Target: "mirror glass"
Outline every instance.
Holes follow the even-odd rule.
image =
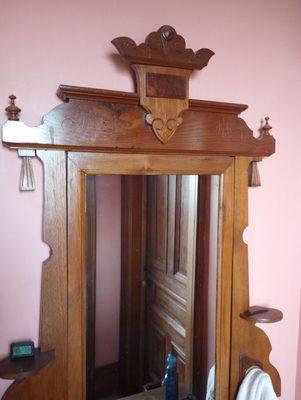
[[[191,395],[198,399],[205,400],[207,390],[214,391],[217,265],[218,261],[218,217],[220,176],[176,175],[136,176],[122,175],[88,175],[87,179],[86,256],[87,283],[86,287],[87,357],[86,362],[87,400],[108,399],[112,400],[129,396],[138,400],[150,395],[163,400],[167,389],[175,394],[178,389],[179,399]]]

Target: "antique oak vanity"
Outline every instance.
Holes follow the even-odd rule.
[[[122,339],[133,352],[129,358],[124,357],[122,367],[131,382],[135,378],[135,368],[144,368],[135,357],[135,346],[139,341],[133,320],[127,317],[130,307],[135,303],[130,270],[141,264],[141,251],[134,248],[134,235],[142,235],[143,228],[139,222],[139,201],[144,185],[158,191],[168,186],[169,193],[185,193],[188,176],[197,176],[200,198],[184,209],[188,216],[193,207],[206,222],[206,202],[210,193],[210,177],[215,176],[218,181],[218,200],[215,323],[215,395],[218,400],[234,399],[241,381],[249,368],[257,365],[270,375],[276,394],[280,396],[280,376],[269,360],[271,346],[267,335],[254,324],[258,322],[275,322],[283,318],[280,311],[257,306],[249,307],[248,250],[243,240],[243,233],[248,224],[248,187],[260,185],[257,163],[275,152],[275,140],[271,135],[267,117],[257,139],[239,116],[248,106],[237,104],[189,99],[189,79],[192,71],[204,68],[215,53],[205,48],[195,52],[187,48],[184,40],[171,26],[164,26],[147,36],[145,43],[138,45],[131,39],[122,36],[112,41],[121,55],[133,68],[137,83],[137,93],[130,93],[61,85],[57,94],[64,102],[46,114],[40,127],[29,127],[19,121],[20,110],[15,104],[15,96],[10,96],[11,103],[7,108],[8,119],[3,128],[3,144],[16,150],[22,159],[21,190],[34,190],[34,178],[30,159],[37,156],[44,166],[44,207],[43,238],[52,251],[49,259],[44,262],[42,276],[40,338],[34,361],[19,361],[19,365],[8,359],[0,361],[0,377],[15,380],[4,396],[4,400],[83,400],[89,398],[89,367],[87,361],[93,348],[93,337],[87,324],[93,308],[93,293],[88,290],[91,268],[95,254],[93,211],[95,176],[102,174],[121,175],[124,183],[124,219],[132,221],[125,227],[123,260],[124,268],[121,324],[129,322],[129,328]],[[205,287],[206,269],[204,233],[195,213],[185,235],[179,236],[187,265],[193,265],[192,269],[170,271],[163,276],[164,268],[174,268],[158,254],[147,256],[154,267],[152,280],[159,286],[166,282],[173,286],[161,293],[161,306],[167,307],[176,290],[183,294],[177,311],[186,312],[182,322],[180,313],[176,323],[165,309],[160,315],[167,318],[158,331],[161,335],[155,347],[148,348],[153,364],[161,342],[178,355],[182,367],[181,384],[198,398],[204,399],[208,369],[204,358],[206,343],[204,331],[205,298],[200,287]],[[156,221],[156,226],[144,242],[154,241],[159,251],[167,255],[170,244],[155,242],[163,239],[158,227],[161,222],[156,210],[162,210],[159,203],[148,221]],[[152,198],[154,192],[149,191],[150,206],[164,197]],[[168,322],[178,334],[173,339]],[[189,247],[192,236],[196,241],[195,249]],[[138,273],[139,288],[144,286]],[[177,249],[173,247],[172,253],[173,261]],[[160,272],[163,279],[154,276]]]

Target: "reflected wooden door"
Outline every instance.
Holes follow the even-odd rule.
[[[198,176],[182,176],[162,175],[147,178],[147,203],[146,272],[146,361],[145,366],[147,379],[154,380],[161,380],[164,375],[166,358],[168,353],[177,354],[179,378],[179,382],[191,391],[192,387],[193,311],[195,264],[197,209]]]

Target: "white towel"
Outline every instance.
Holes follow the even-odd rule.
[[[277,397],[275,393],[273,388],[271,379],[269,375],[258,368],[252,368],[247,374],[243,380],[240,386],[236,400],[277,400]]]
[[[206,400],[215,400],[215,365],[213,365],[210,370],[209,373],[207,383]]]

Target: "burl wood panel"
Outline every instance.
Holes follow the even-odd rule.
[[[137,152],[215,154],[233,155],[268,156],[275,152],[275,140],[270,134],[262,134],[259,138],[255,138],[250,130],[242,119],[237,115],[248,107],[234,104],[190,100],[189,109],[181,114],[184,122],[178,127],[176,132],[166,144],[161,143],[154,134],[151,127],[145,121],[145,112],[138,104],[137,95],[120,92],[71,87],[61,87],[60,96],[69,102],[56,107],[45,116],[42,125],[32,128],[19,121],[8,121],[3,128],[3,142],[10,147],[53,148],[86,151],[84,150],[124,152]]]
[[[186,78],[183,76],[178,76],[166,74],[153,73],[147,72],[146,75],[146,95],[149,97],[167,98],[176,99],[186,99]]]
[[[41,352],[55,350],[55,359],[37,374],[23,381],[17,381],[8,389],[3,398],[5,400],[51,400],[58,399],[67,400],[67,272],[66,233],[66,161],[65,152],[53,151],[38,151],[37,155],[42,160],[44,167],[44,207],[43,230],[43,239],[49,246],[51,250],[51,256],[43,263],[42,272],[41,303],[40,336],[40,342]]]

